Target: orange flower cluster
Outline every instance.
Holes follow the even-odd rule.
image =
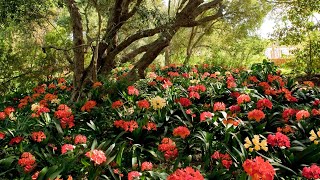
[[[297,121],[299,121],[303,119],[309,118],[310,117],[310,113],[308,111],[304,110],[301,110],[296,113],[296,117]]]
[[[24,139],[24,138],[20,136],[15,136],[17,137],[12,138],[9,143],[9,145],[18,144]]]
[[[133,120],[129,121],[120,120],[116,120],[115,122],[114,120],[114,125],[115,127],[124,129],[125,131],[129,131],[131,132],[138,128],[138,126],[137,122]]]
[[[145,163],[144,161],[141,165],[141,171],[147,171],[152,170],[153,166],[154,165],[150,162],[145,161]]]
[[[92,150],[86,153],[85,156],[87,156],[92,161],[96,164],[99,165],[105,162],[106,162],[106,157],[104,152],[103,151],[94,149],[95,150]]]
[[[128,94],[130,95],[134,95],[138,96],[139,94],[138,88],[137,90],[134,86],[128,86],[127,91],[128,89]]]
[[[177,157],[178,155],[178,148],[177,150],[176,145],[174,141],[173,141],[169,138],[163,138],[163,140],[162,140],[160,145],[159,143],[158,149],[159,151],[164,152],[164,156],[166,160],[173,159]]]
[[[31,97],[29,96],[25,96],[24,98],[19,101],[20,102],[18,106],[19,109],[21,109],[25,107],[26,105],[27,107],[28,102],[32,102],[33,101]]]
[[[156,131],[157,129],[157,125],[156,124],[152,122],[148,122],[147,124],[143,126],[143,129],[145,129],[149,131],[152,130]]]
[[[313,82],[311,81],[303,81],[303,85],[304,84],[310,87],[314,87],[315,86]]]
[[[205,121],[207,119],[209,119],[213,117],[213,114],[210,112],[202,112],[200,115],[200,122]]]
[[[2,132],[0,132],[0,140],[5,138],[6,134]]]
[[[187,167],[184,169],[178,169],[172,174],[167,177],[167,180],[204,180],[204,178],[199,171],[200,170],[195,170],[191,167]]]
[[[252,180],[272,180],[274,179],[275,171],[273,167],[269,162],[270,161],[264,161],[264,159],[262,157],[258,156],[254,159],[247,159],[242,165],[246,173],[250,176],[251,176]]]
[[[113,108],[111,109],[116,109],[122,107],[120,106],[124,106],[123,105],[122,101],[118,100],[118,101],[113,102],[111,106]]]
[[[206,87],[203,85],[199,84],[195,86],[189,86],[188,89],[189,92],[195,91],[193,92],[200,92],[198,91],[205,92],[206,91]]]
[[[94,108],[96,105],[97,103],[95,102],[97,101],[92,100],[88,101],[82,106],[81,111],[85,111],[90,112],[92,108]]]
[[[36,132],[32,132],[31,136],[32,140],[37,141],[35,142],[40,142],[44,140],[45,138],[46,140],[46,136],[44,132],[40,131]]]
[[[179,98],[181,99],[175,100],[182,105],[184,107],[188,107],[193,104],[192,103],[188,98],[183,97]]]
[[[311,112],[313,116],[317,116],[320,115],[320,109],[318,109],[318,110],[314,108],[314,110],[313,108]]]
[[[175,136],[179,136],[183,139],[184,139],[191,134],[190,133],[190,132],[188,128],[183,126],[180,126],[176,128],[173,130],[173,135]]]
[[[44,96],[44,100],[50,101],[54,99],[57,99],[58,97],[59,96],[49,93],[48,93]]]
[[[73,150],[75,147],[71,144],[65,144],[61,146],[61,154],[64,154],[68,152],[66,151],[73,151]]]
[[[42,113],[46,113],[50,112],[50,109],[43,105],[35,104],[33,104],[31,110],[32,108],[32,111],[36,112],[31,114],[33,115],[31,115],[33,118],[40,117],[40,116]]]
[[[248,113],[248,119],[250,120],[254,120],[258,122],[259,122],[266,117],[265,116],[265,115],[263,111],[256,109],[253,110],[249,112]]]
[[[5,113],[8,117],[11,113],[15,112],[15,109],[13,107],[9,106],[10,107],[6,107],[4,110]]]
[[[72,114],[72,110],[68,106],[64,104],[60,104],[58,107],[58,109],[54,114],[54,116],[59,119],[60,119],[60,124],[63,129],[64,129],[68,126],[69,128],[73,128],[71,127],[75,126],[74,121],[74,116]]]
[[[142,175],[137,171],[132,171],[128,173],[128,180],[132,180],[139,179],[139,177]]]
[[[189,97],[190,99],[195,98],[196,99],[200,99],[200,96],[198,92],[192,91],[190,92],[189,93]]]
[[[75,137],[74,142],[76,144],[85,144],[87,140],[86,136],[79,134]]]
[[[230,155],[226,153],[227,154],[223,154],[218,151],[215,151],[213,155],[210,157],[216,160],[221,160],[222,165],[227,169],[229,169],[233,162],[232,161]]]
[[[5,112],[0,112],[0,120],[4,120],[6,117],[6,116]]]
[[[227,81],[226,79],[227,87],[228,89],[235,88],[237,85],[233,76],[231,74],[227,76]]]
[[[58,110],[56,111],[54,115],[55,117],[60,119],[60,123],[62,128],[66,128],[68,126],[70,128],[74,127],[75,126],[74,121],[74,115],[73,117],[72,112],[71,108],[70,108],[66,105],[64,104],[62,104],[58,106]]]
[[[150,107],[150,102],[149,104],[148,100],[144,99],[139,101],[138,100],[137,104],[140,109],[149,109]]]
[[[215,103],[214,104],[213,111],[225,111],[226,109],[226,105],[222,102],[217,102]]]
[[[292,126],[286,125],[282,128],[280,127],[277,128],[277,132],[281,132],[285,134],[293,133],[295,131],[290,127]]]
[[[272,109],[272,105],[273,106],[271,101],[268,99],[265,98],[263,99],[258,100],[257,105],[257,109],[264,109],[265,107],[271,109]]]
[[[319,179],[320,177],[320,167],[314,164],[309,167],[304,167],[302,171],[302,176],[308,179]]]
[[[92,87],[95,88],[102,86],[102,83],[100,82],[96,82],[94,83],[93,83]]]
[[[288,122],[290,118],[291,118],[296,114],[297,110],[290,108],[288,108],[284,110],[282,114],[282,118],[283,118],[285,122]]]
[[[241,94],[241,95],[237,97],[237,101],[238,105],[245,103],[252,101],[251,100],[250,96],[246,94]]]
[[[269,134],[267,138],[267,143],[271,145],[272,146],[277,146],[281,148],[284,147],[289,148],[290,146],[290,141],[288,137],[280,132],[278,132],[274,135]]]
[[[33,170],[36,165],[36,160],[34,156],[31,153],[27,152],[23,152],[21,156],[19,160],[18,159],[18,164],[22,167],[23,167],[25,172],[29,172]]]

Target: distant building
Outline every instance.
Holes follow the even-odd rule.
[[[292,46],[281,46],[275,44],[275,43],[273,44],[265,50],[265,56],[276,64],[279,65],[284,63],[288,60],[289,60],[292,55],[292,51],[296,48]]]

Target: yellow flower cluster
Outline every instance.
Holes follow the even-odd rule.
[[[258,151],[261,149],[265,151],[268,151],[267,142],[266,140],[262,140],[260,143],[260,139],[259,135],[254,135],[254,138],[250,141],[251,140],[247,137],[245,138],[245,142],[244,146],[247,150],[249,147],[249,151],[252,152],[253,150]]]
[[[317,135],[314,130],[311,130],[310,133],[311,136],[309,137],[310,141],[313,141],[315,143],[313,144],[318,144],[320,139],[320,128],[317,133]]]
[[[166,100],[158,96],[155,96],[157,97],[151,99],[150,101],[151,103],[151,107],[152,105],[153,109],[157,110],[158,109],[162,109],[166,104]]]

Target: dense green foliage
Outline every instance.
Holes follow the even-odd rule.
[[[250,70],[226,69],[218,66],[200,65],[196,67],[171,65],[160,69],[156,68],[151,69],[146,79],[141,80],[130,86],[123,82],[120,83],[116,80],[130,71],[130,67],[120,67],[115,70],[112,78],[95,83],[86,89],[87,98],[75,103],[69,103],[71,88],[63,78],[41,84],[35,88],[31,94],[18,95],[13,98],[9,98],[0,106],[0,146],[0,179],[30,179],[33,174],[38,179],[70,178],[79,179],[127,179],[135,175],[147,179],[166,179],[178,174],[177,169],[182,168],[194,168],[198,178],[217,179],[247,179],[248,175],[262,177],[262,179],[298,179],[302,177],[316,176],[317,171],[312,174],[306,172],[306,168],[320,161],[319,131],[320,113],[320,90],[310,82],[299,84],[292,79],[283,77],[272,63],[266,61],[262,64],[254,64]],[[257,165],[251,164],[249,160],[256,158],[263,160]],[[249,172],[250,167],[255,170]]]

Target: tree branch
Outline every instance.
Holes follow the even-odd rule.
[[[128,62],[134,58],[138,55],[142,53],[147,51],[150,45],[148,44],[143,46],[142,46],[132,51],[126,55],[121,59],[121,63],[125,63]]]

